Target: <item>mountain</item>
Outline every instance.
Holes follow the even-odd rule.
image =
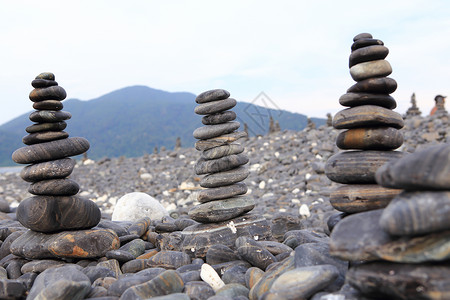
[[[70,136],[81,136],[89,140],[91,147],[88,153],[88,157],[94,159],[123,156],[132,157],[140,156],[146,153],[152,153],[154,148],[163,146],[170,150],[174,147],[176,138],[180,136],[183,147],[191,147],[196,142],[191,133],[201,125],[201,116],[194,113],[196,95],[185,92],[178,92],[172,93],[143,86],[133,86],[117,90],[95,99],[87,101],[81,101],[77,99],[69,99],[64,101],[64,110],[72,113],[72,118],[67,121],[68,125],[66,129]],[[278,121],[282,129],[301,130],[307,125],[307,119],[305,115],[278,110],[243,102],[239,102],[233,110],[237,114],[242,131],[244,122],[248,125],[250,135],[266,134],[268,130],[269,116]],[[0,166],[14,165],[11,159],[11,153],[18,148],[24,146],[21,141],[22,137],[26,135],[25,128],[32,124],[26,113],[0,126]],[[325,119],[311,118],[318,125],[325,124]]]

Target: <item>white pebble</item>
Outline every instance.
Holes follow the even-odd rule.
[[[185,155],[181,154],[180,156],[179,154],[179,159],[184,159],[187,157]]]
[[[296,187],[293,191],[292,189],[292,193],[295,194],[299,193],[301,191],[297,188]]]
[[[266,185],[265,181],[261,181],[259,184],[259,189],[264,189]]]
[[[292,160],[295,161],[297,161],[297,156],[292,156]]]
[[[89,159],[85,159],[87,160],[83,161],[83,165],[91,165],[95,163],[94,160]]]
[[[144,173],[140,175],[140,177],[142,180],[149,181],[153,179],[153,176],[149,173]]]
[[[318,154],[314,157],[321,160],[323,157],[320,155]]]
[[[166,196],[170,196],[170,192],[166,191],[164,191],[163,190],[162,195],[168,197]]]
[[[299,214],[303,217],[310,217],[310,211],[307,205],[306,204],[302,204],[299,209]]]
[[[295,198],[290,201],[295,204],[300,204],[300,200]]]
[[[251,165],[249,169],[250,172],[255,172],[259,170],[257,169],[259,169],[261,165],[257,163],[252,165]]]
[[[202,264],[200,276],[202,280],[210,285],[215,292],[216,292],[225,285],[225,284],[214,269],[208,264],[204,263],[205,264]]]
[[[308,174],[305,174],[305,178],[306,180],[310,179],[312,175],[310,173],[306,173]]]
[[[229,221],[231,222],[227,224],[227,227],[230,228],[230,229],[234,234],[238,231],[237,230],[235,226],[233,221]]]
[[[280,154],[279,152],[275,152],[274,155],[277,159],[278,158]]]
[[[286,212],[286,209],[285,208],[281,208],[280,207],[279,212]]]

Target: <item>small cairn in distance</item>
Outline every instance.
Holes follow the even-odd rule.
[[[23,168],[20,174],[23,180],[31,183],[28,192],[34,195],[20,202],[16,212],[17,220],[25,227],[31,229],[13,242],[10,248],[13,254],[27,258],[66,257],[99,257],[108,251],[119,246],[118,236],[109,230],[84,230],[94,227],[99,223],[101,216],[100,210],[96,204],[90,200],[78,196],[79,187],[76,182],[68,178],[76,165],[76,161],[69,157],[85,153],[89,148],[89,142],[81,137],[70,137],[64,130],[67,125],[65,121],[71,118],[71,113],[62,111],[63,106],[62,102],[66,97],[66,92],[55,80],[54,73],[40,73],[32,83],[33,88],[29,96],[36,110],[30,114],[29,119],[35,123],[25,129],[29,134],[22,139],[26,146],[16,150],[12,155],[12,159],[17,163],[30,165]],[[96,243],[88,242],[93,239],[97,239]],[[37,246],[42,251],[36,251]]]
[[[340,97],[339,101],[341,105],[349,107],[337,113],[333,120],[333,127],[337,129],[345,129],[338,136],[336,142],[337,146],[344,151],[330,157],[326,164],[325,173],[330,180],[344,184],[332,192],[330,196],[330,202],[334,208],[346,214],[356,213],[385,207],[394,196],[398,194],[399,190],[384,188],[376,184],[375,175],[376,170],[386,162],[403,156],[403,152],[391,151],[403,145],[403,137],[399,130],[404,126],[402,116],[392,110],[397,106],[395,99],[389,95],[396,90],[397,84],[394,79],[387,77],[392,71],[390,64],[384,59],[389,51],[380,40],[372,38],[371,34],[363,33],[354,37],[349,60],[350,74],[357,83],[350,87],[345,94]]]
[[[414,92],[411,97],[411,106],[406,112],[406,113],[405,117],[420,116],[421,114],[421,112],[417,106],[416,100],[416,96]]]

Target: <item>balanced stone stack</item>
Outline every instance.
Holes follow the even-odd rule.
[[[411,106],[406,112],[406,117],[417,116],[421,115],[421,112],[417,106],[415,93],[413,93],[411,97]]]
[[[243,152],[245,148],[235,141],[245,136],[244,132],[235,131],[240,127],[240,123],[235,121],[237,115],[231,110],[236,104],[236,100],[230,97],[229,92],[221,89],[217,89],[204,92],[197,97],[195,101],[199,104],[195,109],[195,114],[204,115],[202,122],[205,126],[196,129],[193,134],[197,141],[195,145],[196,149],[202,152],[202,156],[195,165],[195,174],[200,175],[205,175],[200,182],[200,187],[207,188],[198,192],[198,200],[201,204],[188,211],[191,218],[202,223],[207,223],[225,221],[239,216],[253,209],[255,205],[253,198],[244,195],[247,191],[247,185],[241,181],[246,179],[249,174],[248,170],[244,165],[248,163],[249,159]]]
[[[375,173],[378,168],[388,161],[401,157],[403,152],[391,151],[403,145],[403,137],[399,130],[403,127],[404,123],[401,115],[393,111],[396,106],[396,100],[388,94],[396,90],[397,84],[394,79],[387,77],[392,71],[390,64],[384,59],[388,54],[388,50],[380,40],[374,39],[367,33],[363,33],[354,37],[349,60],[350,74],[357,83],[350,87],[339,99],[340,104],[349,108],[340,111],[333,117],[333,126],[337,129],[346,129],[337,136],[336,145],[343,150],[352,150],[341,152],[330,157],[326,164],[325,172],[329,179],[335,182],[346,184],[331,192],[330,201],[334,208],[345,213],[355,213],[385,207],[394,196],[398,194],[398,190],[384,188],[376,184]]]
[[[352,266],[347,274],[347,282],[364,294],[379,299],[450,299],[450,217],[450,144],[442,144],[426,148],[384,165],[376,173],[376,181],[384,187],[404,190],[392,200],[386,208],[348,216],[338,223],[331,235],[330,253],[342,259],[363,262]]]
[[[198,192],[197,199],[201,204],[194,207],[189,211],[189,215],[192,219],[201,223],[185,228],[182,232],[182,249],[192,256],[204,258],[209,248],[214,245],[221,244],[234,249],[236,239],[241,236],[251,237],[260,240],[271,240],[272,236],[269,223],[264,217],[252,214],[245,214],[254,208],[255,202],[252,198],[246,195],[247,187],[242,181],[246,179],[249,174],[248,170],[244,165],[248,163],[249,159],[244,153],[244,147],[237,142],[240,138],[245,138],[248,134],[236,130],[241,126],[236,120],[236,114],[231,110],[236,104],[236,100],[229,97],[229,92],[221,89],[217,89],[204,92],[197,97],[196,101],[199,105],[195,108],[195,112],[200,115],[204,115],[202,122],[205,126],[199,128],[194,131],[194,137],[200,140],[194,145],[197,150],[202,151],[202,155],[194,167],[197,175],[205,175],[200,182],[200,186],[206,188]]]
[[[23,168],[20,174],[23,180],[31,183],[28,192],[34,195],[22,201],[18,207],[16,213],[18,221],[24,226],[32,230],[18,238],[11,247],[11,251],[17,255],[34,258],[41,255],[46,256],[72,257],[78,255],[73,253],[65,254],[56,249],[53,254],[45,253],[29,253],[26,248],[31,249],[32,245],[44,245],[50,240],[55,243],[55,235],[45,235],[39,233],[53,233],[70,230],[90,229],[99,223],[101,216],[100,210],[94,202],[77,195],[79,187],[76,182],[68,178],[75,166],[76,161],[69,157],[85,153],[89,148],[89,142],[81,137],[68,137],[68,133],[63,131],[67,125],[65,121],[71,118],[71,113],[62,111],[63,106],[62,102],[66,97],[66,92],[55,80],[55,76],[51,73],[40,73],[32,83],[33,88],[29,96],[36,110],[30,114],[29,119],[35,123],[25,129],[29,134],[23,138],[23,143],[27,145],[15,151],[12,155],[12,159],[17,163],[30,165]],[[99,238],[100,245],[104,242],[110,246],[116,242],[116,236],[109,232],[100,231],[91,231],[77,234],[78,238]],[[97,256],[91,250],[81,254],[85,256]],[[75,245],[80,252],[84,246],[90,248],[89,244],[83,245]],[[76,240],[71,232],[71,239]]]

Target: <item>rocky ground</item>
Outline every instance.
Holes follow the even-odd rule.
[[[295,223],[297,229],[305,229],[315,233],[317,239],[325,239],[329,233],[327,225],[328,217],[338,212],[332,208],[328,201],[329,193],[336,185],[324,175],[324,165],[329,157],[339,151],[334,142],[339,131],[327,126],[316,128],[311,126],[299,132],[285,131],[276,132],[266,136],[252,137],[244,141],[240,141],[250,159],[249,165],[250,175],[245,181],[249,188],[248,194],[256,199],[257,205],[251,213],[262,214],[272,225],[278,222]],[[178,218],[196,204],[195,191],[201,188],[198,183],[200,178],[194,174],[193,167],[201,154],[193,148],[183,148],[176,150],[167,150],[137,158],[105,158],[98,161],[86,160],[79,163],[70,177],[80,184],[82,195],[96,202],[102,211],[104,219],[110,219],[116,203],[121,196],[133,192],[144,192],[159,200],[174,219]],[[450,143],[450,130],[448,118],[424,117],[417,116],[405,118],[405,126],[402,130],[404,137],[404,144],[398,151],[412,152],[428,145],[439,143]],[[14,218],[14,210],[22,200],[30,196],[27,191],[29,184],[23,181],[17,172],[0,174],[0,198],[10,206],[12,212],[8,215]],[[285,229],[290,226],[285,224],[279,228]],[[285,232],[276,233],[282,237]],[[108,287],[106,283],[98,285]],[[235,287],[234,292],[240,289]],[[285,239],[284,244],[289,244]]]

